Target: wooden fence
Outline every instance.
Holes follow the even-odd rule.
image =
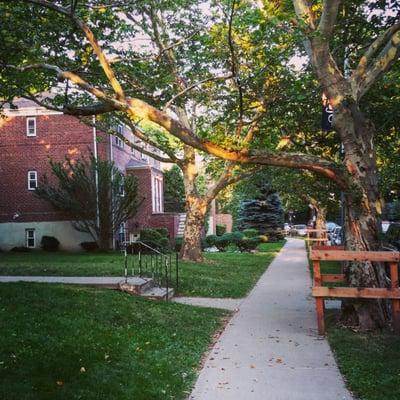
[[[400,252],[394,252],[356,251],[334,250],[328,250],[324,249],[318,250],[313,249],[310,254],[313,267],[313,283],[312,294],[316,300],[316,306],[318,326],[318,331],[320,335],[325,335],[325,329],[324,310],[325,306],[324,301],[327,298],[338,298],[391,299],[393,328],[396,333],[400,335],[400,295],[398,269],[398,263],[400,260]],[[323,283],[337,283],[344,282],[345,278],[344,274],[321,274],[320,261],[356,261],[385,262],[390,264],[390,270],[391,288],[342,287],[336,287],[322,286]]]
[[[305,240],[307,245],[309,249],[315,244],[318,244],[327,245],[328,241],[328,239],[327,230],[319,229],[307,229],[307,236]]]

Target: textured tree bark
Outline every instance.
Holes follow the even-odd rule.
[[[316,229],[321,230],[325,230],[326,228],[326,208],[321,206],[319,207],[318,207],[316,215]],[[318,232],[317,235],[317,237],[322,237],[320,232]]]
[[[378,184],[376,161],[376,155],[373,143],[375,131],[374,127],[365,117],[356,103],[350,100],[339,105],[335,111],[335,126],[341,137],[345,153],[344,164],[350,180],[350,190],[345,194],[346,208],[346,219],[345,223],[346,241],[346,249],[350,250],[371,251],[379,249],[378,228],[378,221],[381,210],[381,201]],[[342,320],[346,325],[358,327],[363,330],[370,330],[381,328],[385,323],[388,315],[384,301],[370,300],[351,300],[343,302],[342,313]],[[386,282],[385,269],[381,266],[370,263],[350,262],[345,267],[345,275],[349,286],[368,287],[385,287]]]
[[[191,196],[187,196],[186,207],[187,207],[184,237],[180,253],[180,259],[188,261],[199,262],[203,261],[201,242],[207,209],[208,203],[199,197]]]

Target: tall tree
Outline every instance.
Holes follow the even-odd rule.
[[[256,229],[261,235],[267,235],[270,241],[274,241],[283,239],[283,225],[284,213],[279,196],[276,191],[272,189],[268,183],[264,181],[258,188],[258,194],[253,198],[247,198],[241,202],[239,217],[239,225],[241,230],[248,229]]]
[[[100,249],[106,250],[112,248],[113,235],[117,232],[121,225],[136,214],[139,204],[137,179],[133,176],[125,176],[112,162],[98,159],[91,155],[90,159],[83,158],[76,160],[66,159],[65,162],[50,161],[51,168],[53,177],[43,176],[35,192],[38,197],[47,201],[57,210],[62,212],[70,217],[76,230],[90,234],[97,243]],[[56,178],[57,184],[53,184],[54,178]]]
[[[46,88],[68,81],[87,95],[82,100],[70,92],[47,105],[75,115],[89,115],[115,111],[121,112],[135,124],[150,121],[187,145],[232,162],[259,164],[304,169],[323,175],[347,191],[347,246],[351,249],[373,249],[377,247],[378,220],[381,204],[376,172],[374,129],[361,110],[360,101],[380,75],[388,70],[398,57],[400,43],[399,22],[394,18],[379,18],[379,13],[369,20],[365,10],[379,11],[386,6],[381,2],[351,2],[356,12],[348,12],[346,8],[339,14],[340,0],[317,1],[293,0],[298,22],[293,20],[293,9],[287,9],[288,2],[265,2],[231,1],[211,3],[212,13],[203,13],[199,1],[162,2],[164,9],[158,10],[154,2],[130,1],[115,5],[94,0],[83,4],[68,1],[25,0],[1,2],[8,18],[32,21],[32,14],[41,20],[39,37],[47,44],[39,49],[26,46],[22,36],[18,34],[16,50],[2,72],[2,79],[7,86],[6,93],[19,93],[32,96],[31,86]],[[334,126],[344,147],[344,163],[319,154],[278,150],[283,137],[277,128],[268,126],[267,112],[282,95],[283,89],[289,86],[293,72],[289,67],[295,41],[303,40],[319,82],[334,107]],[[172,45],[159,47],[155,42],[146,57],[116,44],[142,34],[147,25],[153,27],[155,20],[159,27],[160,14],[164,15],[169,27],[180,28],[174,32]],[[342,21],[342,26],[360,26],[360,20],[369,29],[350,50],[351,73],[344,73],[335,57],[345,51],[333,53],[330,48],[331,43],[339,43],[344,29],[333,30]],[[384,321],[383,307],[372,301],[347,308],[349,321],[364,328],[380,326]],[[345,270],[350,285],[377,286],[385,284],[382,269],[352,264]],[[196,119],[197,127],[186,116],[195,115],[186,96],[195,96],[204,117]],[[153,72],[153,85],[146,85],[145,76],[148,70],[145,66],[161,59],[165,60]],[[156,29],[155,41],[165,38],[165,31]],[[145,21],[136,11],[141,6],[149,16]],[[176,61],[168,54],[172,48],[179,49]],[[400,6],[394,3],[385,8],[396,12]],[[82,49],[79,35],[84,35],[86,48]],[[12,36],[13,32],[7,35],[7,43],[13,43]],[[199,32],[194,28],[201,19]],[[18,79],[20,85],[12,85]]]
[[[182,173],[178,166],[174,165],[171,169],[164,171],[164,208],[166,212],[177,212],[181,213],[184,212],[185,206],[185,191]]]

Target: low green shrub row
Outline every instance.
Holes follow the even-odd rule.
[[[229,246],[233,246],[237,248],[240,252],[249,252],[255,250],[259,244],[263,243],[268,242],[268,237],[264,235],[258,235],[257,230],[253,229],[248,229],[242,232],[236,231],[238,232],[225,233],[221,236],[217,235],[210,235],[203,239],[202,240],[202,248],[203,250],[208,247],[215,247],[221,252],[226,251]],[[178,236],[175,240],[175,251],[179,252],[182,246],[183,238]]]

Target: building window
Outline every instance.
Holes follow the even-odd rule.
[[[145,154],[141,152],[140,154],[141,160],[146,161],[148,161],[148,156]],[[143,149],[147,150],[148,147],[147,144],[143,143]]]
[[[125,195],[125,179],[122,177],[121,181],[118,188],[118,195],[122,197],[126,196]]]
[[[28,190],[36,190],[37,186],[37,171],[28,171]]]
[[[160,176],[153,176],[152,181],[152,198],[153,212],[156,213],[162,213],[163,211],[162,188],[162,177]]]
[[[26,229],[25,232],[25,239],[26,247],[29,248],[34,248],[36,247],[35,238],[35,229]]]
[[[26,120],[26,135],[30,137],[36,136],[36,118],[34,117],[28,117]]]
[[[119,136],[115,136],[115,141],[116,145],[120,148],[123,148],[124,146],[124,142]],[[117,128],[117,134],[119,135],[123,135],[123,129],[122,125],[118,125]]]

